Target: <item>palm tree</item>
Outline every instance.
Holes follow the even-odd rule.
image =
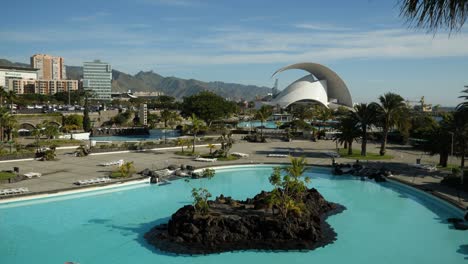
[[[191,123],[190,130],[193,136],[192,147],[192,153],[196,152],[195,151],[195,145],[198,132],[199,132],[202,130],[203,126],[203,122],[201,119],[197,118],[195,114],[192,114],[190,121]]]
[[[455,30],[460,30],[465,22],[468,15],[468,5],[466,0],[401,0],[401,6],[400,15],[407,19],[407,22],[421,28],[425,28],[435,33],[440,28],[448,28],[450,31]]]
[[[403,115],[403,111],[405,111],[406,107],[404,100],[400,95],[393,93],[389,92],[379,97],[380,105],[378,105],[378,112],[381,123],[383,130],[383,135],[380,152],[380,156],[385,156],[388,133],[390,129],[399,123],[399,119],[407,115]]]
[[[3,107],[3,98],[5,98],[7,94],[7,93],[4,87],[2,86],[0,86],[0,107]]]
[[[348,113],[348,115],[341,118],[340,118],[337,129],[342,133],[336,135],[335,141],[337,141],[341,144],[344,144],[343,143],[347,146],[348,150],[348,155],[352,155],[353,153],[352,145],[354,140],[356,140],[361,134],[360,126],[359,125],[356,121],[356,119],[352,118]]]
[[[462,95],[458,97],[465,100],[461,103],[457,106],[457,111],[468,111],[468,90],[468,86],[464,86],[466,89],[462,91],[462,93],[466,93],[467,95]]]
[[[315,117],[316,117],[315,119],[319,121],[319,133],[321,129],[321,124],[324,123],[329,120],[333,117],[333,113],[330,109],[323,106],[316,106],[314,109]]]
[[[35,139],[36,150],[38,153],[39,149],[39,142],[41,135],[42,137],[43,131],[41,124],[36,125],[36,129],[35,127],[31,132],[31,134]]]
[[[176,144],[177,146],[181,146],[181,152],[184,153],[184,148],[187,144],[187,140],[183,138],[178,138]]]
[[[134,162],[132,161],[130,162],[126,162],[119,167],[119,171],[120,171],[122,177],[130,177],[133,172],[135,168],[134,166]]]
[[[3,141],[7,138],[7,140],[11,140],[15,128],[16,128],[18,123],[16,117],[10,113],[7,109],[1,107],[0,112],[0,140]]]
[[[207,148],[209,148],[210,153],[209,151],[210,155],[212,155],[213,148],[214,149],[217,147],[215,145],[210,143],[210,144],[207,145]]]
[[[263,123],[271,116],[273,111],[271,106],[267,105],[262,105],[262,107],[255,113],[255,117],[253,117],[261,122],[261,137],[263,140]]]
[[[361,156],[367,156],[367,149],[368,131],[369,127],[376,122],[377,118],[376,113],[377,107],[375,103],[368,104],[364,103],[354,105],[354,110],[351,115],[351,116],[358,124],[360,126],[362,139],[361,150]]]
[[[304,157],[297,158],[291,157],[290,156],[291,165],[285,168],[285,171],[291,176],[296,179],[300,177],[304,172],[307,165],[307,164]]]
[[[17,97],[16,93],[12,90],[11,90],[7,92],[6,97],[9,102],[9,105],[10,113],[12,113],[13,107],[13,102]]]

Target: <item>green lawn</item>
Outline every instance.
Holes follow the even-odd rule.
[[[2,171],[0,173],[0,180],[6,180],[12,178],[16,176],[16,174],[14,173]]]
[[[393,159],[394,157],[390,155],[387,155],[381,156],[377,153],[375,153],[367,152],[367,155],[365,156],[361,156],[360,153],[361,152],[360,149],[353,149],[353,153],[350,155],[348,155],[348,150],[346,149],[339,149],[339,153],[341,157],[350,159],[373,160],[386,160]]]

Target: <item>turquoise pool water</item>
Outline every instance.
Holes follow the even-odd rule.
[[[140,135],[118,136],[107,136],[91,137],[91,140],[104,141],[134,141],[155,140],[160,140],[165,138],[163,137],[170,138],[179,137],[181,133],[177,130],[171,130],[151,129],[149,135]]]
[[[239,122],[237,126],[237,127],[242,128],[254,128],[262,126],[262,123],[259,121],[252,121],[250,122]],[[265,128],[277,128],[277,127],[274,121],[265,121],[267,122],[263,122],[263,126],[265,126]]]
[[[144,242],[143,234],[154,225],[167,221],[169,216],[183,205],[190,203],[190,190],[192,186],[205,185],[215,196],[222,193],[240,199],[251,197],[262,189],[272,189],[267,179],[272,170],[270,166],[257,166],[218,170],[213,180],[177,181],[165,186],[143,184],[111,191],[96,192],[6,204],[0,204],[0,263],[63,263],[67,261],[75,261],[82,264],[123,263],[220,263],[224,264],[255,263],[338,263],[426,263],[448,263],[452,264],[467,263],[468,255],[467,248],[468,240],[467,231],[455,231],[444,221],[447,217],[460,216],[460,212],[432,198],[392,183],[377,184],[370,181],[363,182],[349,177],[335,177],[330,175],[327,170],[314,168],[308,173],[312,178],[311,185],[316,187],[328,200],[345,205],[348,209],[341,214],[330,217],[328,221],[338,234],[338,240],[333,244],[308,252],[267,252],[245,251],[192,257],[167,254],[158,251]]]

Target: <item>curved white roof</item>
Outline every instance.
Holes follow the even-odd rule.
[[[294,82],[281,92],[273,99],[273,103],[279,104],[280,106],[285,107],[295,102],[303,100],[312,100],[322,104],[328,107],[329,103],[351,107],[353,106],[350,93],[345,83],[334,71],[323,65],[315,63],[298,63],[284,67],[276,71],[273,76],[286,70],[295,69],[300,69],[309,72],[310,74]],[[313,79],[314,75],[318,80]]]

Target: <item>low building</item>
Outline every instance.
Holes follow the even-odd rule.
[[[8,90],[10,90],[10,80],[23,80],[25,84],[29,85],[31,82],[37,80],[38,72],[37,74],[38,69],[32,68],[20,67],[4,66],[0,66],[0,86],[5,88],[3,89]],[[22,85],[23,83],[19,82],[21,83],[17,83],[17,85]]]
[[[37,80],[15,79],[9,79],[7,84],[8,89],[13,91],[17,94],[38,94],[51,95],[60,92],[74,91],[78,90],[78,80]]]

